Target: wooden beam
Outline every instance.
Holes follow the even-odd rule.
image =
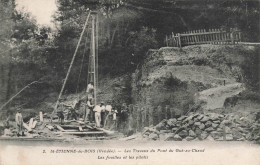
[[[61,131],[65,131],[61,126],[57,125],[55,126]]]
[[[93,131],[91,132],[55,132],[55,134],[67,134],[82,135],[91,135],[104,134],[104,132],[102,131]]]

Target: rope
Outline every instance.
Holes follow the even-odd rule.
[[[88,22],[91,11],[92,10],[90,10],[86,20],[82,31],[78,42],[74,53],[72,59],[67,73],[62,87],[60,92],[55,106],[51,116],[51,122],[52,120],[53,115],[57,109],[59,102],[60,99],[65,87],[67,81],[71,70],[73,64],[77,53],[78,49],[80,45],[80,43],[82,39],[84,33]]]

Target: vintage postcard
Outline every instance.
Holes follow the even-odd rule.
[[[256,0],[0,0],[0,165],[35,165],[132,164],[221,165],[260,165],[260,26],[260,1]]]

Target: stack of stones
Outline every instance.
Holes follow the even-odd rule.
[[[154,127],[145,127],[142,133],[142,137],[153,140],[177,141],[181,141],[183,140],[187,141],[196,140],[207,140],[230,141],[242,141],[247,140],[260,142],[260,121],[258,118],[250,119],[246,117],[240,117],[237,115],[226,115],[213,113],[203,114],[191,114],[188,116],[182,116],[178,118],[172,118],[168,120],[164,119],[158,124]]]

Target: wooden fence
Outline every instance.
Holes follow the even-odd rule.
[[[220,29],[209,29],[207,32],[205,29],[199,30],[195,30],[182,33],[183,34],[178,33],[176,34],[172,33],[171,35],[167,35],[165,41],[167,48],[168,46],[175,47],[180,47],[189,45],[204,44],[235,44],[239,42],[241,42],[241,33],[239,30],[231,28],[230,31],[224,31]]]

